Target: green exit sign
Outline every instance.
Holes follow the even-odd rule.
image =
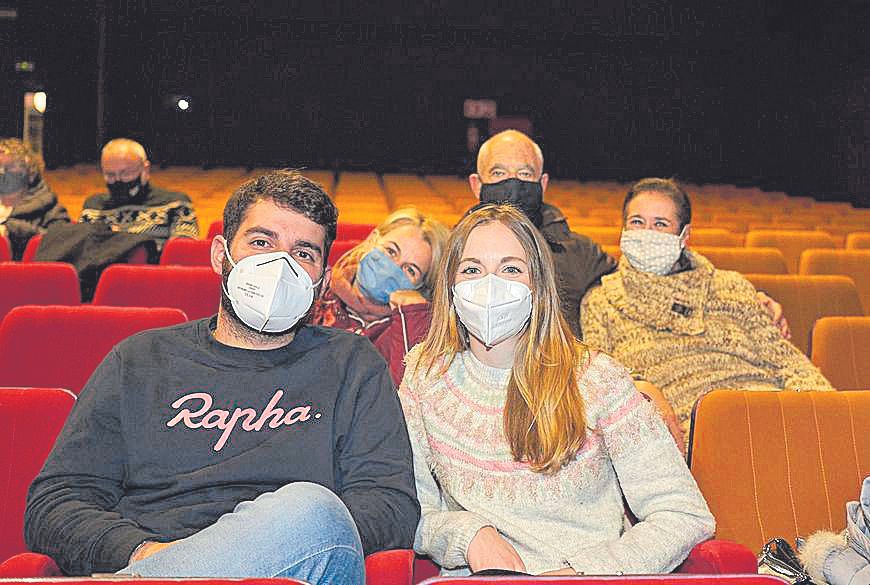
[[[20,61],[15,63],[15,68],[16,72],[31,72],[35,71],[35,62],[31,61]]]

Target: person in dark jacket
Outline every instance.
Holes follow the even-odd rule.
[[[0,138],[0,237],[7,237],[11,245],[13,260],[21,260],[28,241],[34,236],[43,233],[52,225],[60,223],[68,223],[70,219],[66,209],[62,206],[43,178],[44,164],[42,158],[18,138]]]
[[[386,363],[366,339],[337,329],[308,325],[306,318],[313,301],[330,276],[325,262],[336,231],[337,210],[321,187],[296,173],[277,171],[248,182],[237,190],[224,209],[224,233],[212,241],[212,268],[222,276],[222,298],[217,316],[135,335],[116,346],[91,376],[43,468],[29,490],[25,518],[25,539],[31,550],[52,556],[66,574],[79,575],[117,571],[155,577],[290,577],[313,583],[363,584],[365,554],[387,549],[410,548],[419,517],[409,439]]]
[[[119,138],[108,142],[102,149],[100,165],[107,187],[107,192],[90,196],[85,200],[79,221],[83,223],[106,224],[114,230],[151,235],[160,249],[170,237],[198,237],[199,232],[197,219],[191,200],[186,194],[162,189],[152,185],[149,180],[151,166],[143,146],[131,139]]]
[[[430,299],[440,258],[449,234],[445,226],[412,206],[396,210],[374,229],[366,239],[343,255],[333,269],[330,287],[316,304],[312,321],[316,324],[341,328],[369,338],[387,361],[396,386],[404,374],[404,355],[425,336],[431,320]]]

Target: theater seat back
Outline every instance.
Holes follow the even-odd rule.
[[[52,448],[55,440],[75,402],[75,395],[68,390],[53,388],[0,388],[0,562],[15,554],[27,551],[23,537],[23,520],[27,492],[30,484],[38,473]]]
[[[216,313],[220,302],[221,286],[221,279],[210,267],[188,266],[146,266],[112,265],[103,272],[97,285],[93,301],[93,305],[101,305],[135,307],[172,307],[180,309],[192,320],[210,316]]]
[[[780,303],[791,327],[792,337],[791,341],[803,352],[808,354],[810,335],[813,325],[817,319],[828,316],[863,316],[863,311],[856,287],[850,278],[843,276],[815,276],[793,275],[747,274],[746,278],[759,290],[763,291]]]
[[[870,389],[870,325],[870,317],[828,317],[817,320],[812,333],[811,359],[836,389],[843,390]]]
[[[172,238],[167,241],[162,251],[159,264],[163,266],[169,265],[211,267],[211,240],[201,240],[190,238]]]
[[[870,315],[870,250],[846,250],[808,249],[803,252],[800,260],[799,273],[809,275],[834,274],[849,276],[854,281],[861,299],[865,315]]]
[[[818,530],[841,531],[845,524],[845,502],[858,499],[863,478],[870,474],[870,443],[867,439],[867,430],[870,426],[870,392],[764,392],[717,390],[702,397],[696,405],[693,417],[689,460],[690,468],[717,522],[716,538],[736,541],[757,552],[770,538],[781,537],[793,542],[796,536],[805,537]]]
[[[829,234],[820,231],[800,230],[763,230],[759,231],[749,231],[746,236],[746,247],[771,247],[779,249],[785,257],[789,273],[794,274],[798,273],[800,255],[805,249],[814,248],[837,248],[835,240]]]
[[[147,308],[107,307],[84,305],[75,307],[52,306],[24,306],[13,309],[0,324],[0,386],[34,386],[66,388],[78,394],[93,371],[115,344],[129,336],[143,330],[177,324],[186,321],[184,313],[178,309],[168,308],[153,309]]]
[[[79,305],[81,299],[78,276],[73,266],[65,263],[26,263],[10,262],[0,264],[0,321],[14,307],[24,305]]]
[[[779,250],[775,248],[718,247],[700,246],[692,246],[691,249],[706,257],[718,269],[735,271],[743,273],[776,274],[788,274],[785,258]]]

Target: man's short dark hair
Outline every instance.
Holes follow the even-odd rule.
[[[226,203],[223,215],[223,235],[230,246],[238,230],[248,208],[259,201],[268,200],[279,206],[296,211],[315,223],[325,228],[323,258],[324,268],[332,244],[336,236],[338,211],[331,199],[319,184],[305,177],[297,171],[289,170],[272,171],[240,186]]]

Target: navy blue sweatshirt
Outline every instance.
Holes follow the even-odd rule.
[[[215,318],[139,333],[116,346],[91,376],[44,467],[30,488],[25,517],[25,539],[31,550],[51,555],[65,573],[79,575],[123,569],[134,549],[145,540],[171,541],[196,533],[242,502],[295,481],[316,482],[334,491],[347,505],[358,527],[366,553],[393,548],[410,548],[419,516],[410,447],[401,409],[385,362],[367,339],[340,330],[304,326],[288,346],[266,352],[233,348],[213,340]]]

